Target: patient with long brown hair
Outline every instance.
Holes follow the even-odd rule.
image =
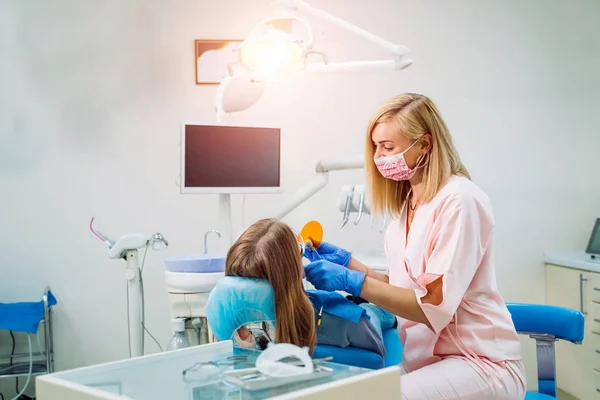
[[[343,318],[343,310],[346,306],[354,311],[358,306],[336,293],[329,293],[317,291],[305,291],[303,285],[304,270],[302,262],[302,245],[298,240],[297,236],[288,225],[273,219],[263,219],[250,226],[238,239],[228,251],[224,275],[251,278],[256,278],[268,281],[273,290],[276,319],[275,324],[275,341],[279,343],[288,343],[308,347],[312,353],[317,343],[343,347],[350,345],[375,351],[383,355],[385,351],[381,337],[381,328],[373,326],[368,317],[363,317],[357,322],[351,322]],[[238,328],[235,334],[244,341],[252,333],[243,326]],[[322,320],[317,328],[317,319]],[[359,308],[359,314],[364,311]]]
[[[316,333],[313,307],[303,288],[302,281],[304,273],[301,255],[298,242],[292,230],[285,224],[269,219],[265,219],[257,222],[248,228],[233,245],[228,252],[226,262],[225,275],[264,279],[271,284],[274,294],[276,318],[275,336],[278,342],[295,344],[309,347],[312,352],[316,343]],[[240,337],[249,333],[237,330]]]

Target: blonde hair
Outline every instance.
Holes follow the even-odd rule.
[[[432,101],[424,95],[408,93],[392,97],[377,109],[369,122],[366,133],[366,143],[365,166],[369,190],[370,202],[375,213],[379,215],[386,214],[391,217],[399,217],[411,186],[409,181],[397,181],[384,178],[377,169],[373,160],[376,148],[372,140],[372,132],[379,123],[394,123],[397,129],[397,133],[413,140],[418,140],[428,133],[432,135],[432,146],[422,163],[424,188],[420,202],[426,203],[432,200],[451,175],[459,175],[470,179],[470,175],[462,163],[455,147],[450,133],[440,113]]]
[[[309,347],[311,355],[316,345],[316,332],[313,306],[305,292],[302,284],[303,274],[302,256],[296,236],[288,225],[273,219],[262,219],[250,226],[238,239],[228,251],[226,262],[225,275],[264,279],[268,281],[273,288],[275,305],[276,321],[275,334],[277,342]]]

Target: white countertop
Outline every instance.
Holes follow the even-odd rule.
[[[598,259],[594,262],[592,262],[589,255],[583,251],[567,251],[565,252],[545,252],[543,257],[544,263],[573,268],[587,271],[600,273],[600,259]]]
[[[385,254],[377,253],[357,253],[352,256],[368,267],[374,270],[382,273],[386,272],[388,268],[386,256]]]
[[[583,251],[557,251],[555,252],[545,252],[543,259],[545,263],[593,272],[600,273],[600,257],[594,262],[592,262],[589,255]],[[357,259],[371,268],[380,272],[385,272],[387,269],[387,262],[385,254],[372,253],[352,254]]]

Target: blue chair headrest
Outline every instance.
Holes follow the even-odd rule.
[[[507,307],[512,317],[513,322],[517,331],[527,333],[549,334],[554,336],[559,339],[566,340],[576,343],[582,342],[584,337],[584,315],[579,311],[563,307],[549,305],[533,304],[507,303]]]
[[[274,292],[268,281],[259,279],[229,276],[220,279],[209,295],[206,310],[207,321],[217,340],[232,340],[235,331],[243,325],[253,322],[268,321],[275,322],[275,311]]]

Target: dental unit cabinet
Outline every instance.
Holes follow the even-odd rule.
[[[215,286],[219,279],[224,276],[226,256],[221,254],[209,254],[207,244],[209,235],[214,233],[221,238],[220,232],[213,229],[204,234],[204,254],[179,255],[167,258],[163,262],[165,266],[165,279],[170,302],[171,319],[182,319],[185,327],[185,335],[191,346],[211,343],[210,329],[206,319],[206,304],[210,292]]]
[[[587,399],[591,400],[600,399],[600,263],[590,261],[589,256],[583,252],[546,252],[544,256],[546,278],[545,287],[547,304],[569,308],[581,311],[585,318],[585,331],[583,343],[579,346],[571,346],[561,341],[556,344],[556,364],[557,386],[564,391],[580,399]]]
[[[596,219],[585,251],[557,251],[544,253],[544,260],[546,276],[546,304],[569,308],[580,311],[584,315],[585,321],[584,339],[581,346],[570,346],[566,343],[558,342],[556,348],[556,366],[557,386],[563,390],[579,399],[600,400],[600,217]]]

